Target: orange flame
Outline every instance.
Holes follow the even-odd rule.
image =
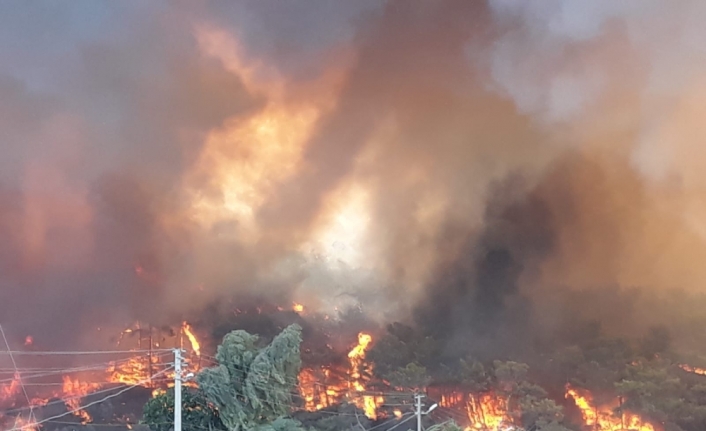
[[[361,392],[365,391],[365,384],[366,378],[361,375],[361,369],[365,368],[368,373],[372,371],[372,367],[365,362],[365,355],[372,341],[372,335],[361,332],[358,336],[358,344],[349,352],[348,356],[350,363],[350,384],[355,392]],[[362,398],[358,395],[353,401],[356,406],[364,411],[366,416],[371,419],[377,419],[377,408],[384,402],[384,398],[379,396],[363,395]]]
[[[100,389],[100,384],[83,382],[77,379],[72,379],[68,376],[63,377],[62,395],[67,398],[65,403],[69,410],[76,410],[74,414],[80,418],[82,423],[85,424],[92,420],[91,416],[84,410],[79,408],[81,404],[81,400],[80,398],[95,390]]]
[[[292,308],[294,312],[301,313],[304,311],[304,307],[303,305],[298,303],[294,303]]]
[[[384,403],[384,397],[362,394],[366,389],[366,384],[369,378],[367,375],[372,371],[372,366],[365,362],[365,355],[367,350],[372,342],[372,336],[362,332],[358,336],[358,344],[353,347],[348,354],[349,362],[349,370],[339,370],[336,374],[331,368],[325,367],[318,369],[306,368],[302,369],[299,375],[299,389],[305,402],[304,408],[308,411],[316,411],[342,401],[344,397],[350,398],[353,404],[364,411],[367,417],[373,419],[377,418],[377,408]],[[341,380],[335,376],[344,375],[347,380]],[[366,370],[365,375],[360,372]]]
[[[20,377],[18,373],[15,373],[12,381],[8,384],[0,386],[0,401],[6,401],[17,395],[20,388]]]
[[[457,408],[463,406],[469,421],[469,425],[465,430],[492,430],[501,429],[503,425],[512,425],[512,420],[508,414],[506,403],[503,398],[491,392],[479,394],[466,393],[455,391],[441,395],[439,404],[443,407],[450,408]]]
[[[567,386],[566,398],[573,398],[576,405],[580,410],[584,424],[597,431],[619,431],[629,429],[639,431],[655,431],[655,427],[648,422],[643,420],[640,416],[630,413],[625,413],[620,417],[616,417],[611,408],[606,406],[600,407],[594,405],[592,395],[587,391],[574,388]]]
[[[480,395],[470,395],[467,402],[466,411],[472,427],[476,429],[498,429],[503,423],[510,422],[507,413],[507,408],[503,399],[493,394],[488,393]]]
[[[38,427],[35,422],[30,419],[26,420],[20,416],[14,417],[14,424],[13,428],[24,431],[37,431]]]
[[[687,364],[682,364],[678,366],[683,370],[690,373],[701,375],[706,375],[706,369],[703,368],[693,367]]]
[[[201,348],[200,344],[191,327],[187,322],[183,322],[183,330],[189,341],[192,349],[197,356],[201,356]]]

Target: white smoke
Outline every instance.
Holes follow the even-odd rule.
[[[686,119],[691,117],[695,103],[688,102],[701,93],[705,83],[701,78],[706,70],[706,29],[702,24],[706,16],[706,4],[699,1],[668,2],[664,1],[552,0],[542,1],[491,0],[490,5],[494,17],[502,32],[490,49],[488,60],[493,83],[500,92],[512,98],[520,111],[533,116],[541,123],[553,127],[562,124],[584,125],[589,117],[593,126],[616,125],[616,116],[621,117],[616,127],[637,132],[637,140],[629,143],[635,167],[649,179],[661,181],[672,178],[677,173],[687,181],[702,181],[696,175],[690,176],[689,159],[698,153],[698,129]]]

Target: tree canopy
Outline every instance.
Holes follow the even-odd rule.
[[[240,431],[248,430],[271,431],[298,431],[302,425],[297,421],[287,417],[291,411],[301,363],[300,353],[301,329],[298,325],[289,325],[265,347],[260,347],[259,337],[242,330],[233,331],[226,335],[216,354],[218,365],[202,370],[197,376],[198,389],[191,389],[184,392],[183,419],[184,429]],[[149,400],[144,409],[144,422],[154,431],[167,431],[173,423],[173,390]]]

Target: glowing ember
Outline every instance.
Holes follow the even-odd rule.
[[[686,364],[682,364],[678,366],[683,370],[690,373],[701,375],[706,375],[706,369],[702,368],[694,367]]]
[[[294,303],[292,308],[294,312],[300,313],[304,311],[304,307],[302,304]]]
[[[24,344],[26,346],[31,346],[33,343],[33,337],[29,335],[27,336],[26,336]]]
[[[443,407],[450,408],[457,408],[463,406],[469,421],[469,426],[465,429],[469,431],[476,430],[493,430],[506,429],[503,427],[508,427],[512,428],[513,423],[512,418],[508,414],[505,399],[491,392],[478,394],[466,393],[456,391],[452,391],[441,395],[439,404]]]
[[[79,409],[81,402],[81,398],[91,392],[100,388],[100,384],[82,382],[77,379],[72,379],[67,376],[63,376],[62,396],[68,398],[64,401],[67,407],[70,411],[75,411],[75,415],[81,418],[81,421],[84,425],[92,420],[89,414],[85,410]]]
[[[20,377],[18,373],[15,373],[13,380],[8,384],[0,386],[0,401],[5,401],[10,399],[14,397],[19,393],[20,385]]]
[[[197,357],[201,355],[201,349],[200,344],[193,331],[191,327],[187,322],[183,322],[182,328],[190,343],[192,350],[196,353]]]
[[[583,421],[586,426],[590,426],[592,430],[599,431],[618,431],[625,430],[648,431],[655,431],[655,427],[651,424],[645,421],[637,415],[629,413],[625,413],[620,417],[616,417],[612,408],[608,406],[598,407],[593,404],[593,398],[588,391],[573,388],[567,387],[566,397],[573,399],[577,407],[580,409]]]
[[[25,419],[18,415],[14,420],[13,429],[19,429],[25,431],[37,431],[38,427],[33,420],[29,419]]]

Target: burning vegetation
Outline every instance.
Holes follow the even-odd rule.
[[[274,3],[262,2],[160,2],[147,8],[141,1],[117,8],[92,1],[85,20],[71,9],[49,27],[22,7],[0,7],[4,32],[23,32],[14,43],[0,44],[0,299],[0,319],[8,329],[7,354],[0,352],[0,431],[53,431],[106,426],[136,429],[145,409],[166,416],[174,378],[171,348],[187,352],[185,402],[199,422],[193,429],[243,429],[229,409],[239,406],[253,418],[295,419],[315,431],[403,430],[414,413],[413,393],[440,407],[424,416],[424,427],[456,425],[471,431],[701,431],[706,429],[706,265],[703,103],[706,97],[704,1],[657,2],[539,1],[383,1]],[[217,349],[235,330],[244,348],[264,371],[224,384],[215,369],[232,359]],[[262,386],[278,387],[275,404],[253,402],[270,395]],[[209,389],[234,402],[217,406]],[[290,367],[279,370],[271,359],[283,355]],[[153,431],[169,431],[169,423],[156,421]]]
[[[528,363],[477,359],[452,359],[441,344],[417,328],[400,324],[390,325],[386,330],[374,329],[350,333],[352,322],[344,322],[345,315],[334,318],[293,313],[281,307],[257,307],[248,311],[240,310],[237,315],[244,319],[249,315],[269,318],[279,322],[298,321],[304,325],[301,369],[294,379],[290,412],[303,423],[317,424],[319,411],[329,418],[359,414],[369,425],[387,423],[390,428],[414,412],[413,393],[425,392],[428,403],[435,402],[440,406],[424,422],[430,424],[452,420],[469,431],[494,431],[550,428],[589,431],[662,431],[681,428],[688,431],[702,419],[694,416],[701,409],[698,398],[681,399],[679,408],[692,412],[689,417],[675,417],[668,397],[681,396],[705,384],[697,367],[684,365],[661,339],[663,333],[657,330],[637,344],[631,345],[619,340],[594,338],[573,346],[568,346],[541,360],[524,358]],[[20,371],[0,385],[0,400],[5,428],[30,430],[40,429],[59,429],[62,423],[89,424],[123,423],[131,427],[139,423],[141,404],[133,404],[137,410],[117,412],[107,416],[90,407],[90,402],[129,385],[144,389],[138,400],[157,399],[167,395],[175,377],[169,366],[172,358],[171,348],[182,347],[187,353],[186,372],[196,374],[218,363],[217,357],[211,356],[213,340],[203,338],[208,332],[183,322],[172,330],[156,329],[137,324],[125,330],[117,339],[120,346],[134,345],[135,353],[104,364],[33,372],[23,366],[23,361],[33,358],[31,349],[18,356]],[[68,415],[59,423],[42,422],[60,404]],[[197,378],[186,381],[186,390],[200,390]],[[665,394],[650,394],[643,390],[648,387],[662,387]],[[30,397],[31,417],[23,393],[23,385]],[[345,332],[351,335],[347,343],[337,343]],[[61,384],[57,389],[47,390],[55,380]],[[135,396],[129,392],[123,396],[129,399]],[[264,308],[274,310],[263,315]],[[321,357],[321,347],[328,353]]]

